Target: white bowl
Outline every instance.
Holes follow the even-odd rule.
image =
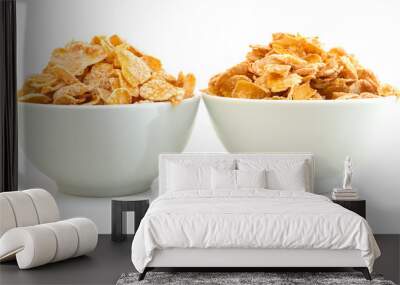
[[[100,197],[128,195],[148,190],[153,179],[157,176],[158,168],[158,155],[163,152],[182,152],[190,136],[200,100],[200,95],[190,99],[185,100],[179,105],[174,107],[169,103],[151,103],[131,105],[91,106],[64,106],[22,103],[18,103],[19,123],[19,136],[20,146],[33,164],[41,171],[56,182],[60,191],[70,194],[82,196]]]
[[[360,172],[371,175],[368,171],[371,167],[371,158],[379,158],[378,151],[381,157],[394,155],[400,157],[400,150],[389,143],[400,134],[400,126],[398,122],[400,107],[395,97],[372,99],[325,101],[283,101],[240,99],[212,96],[204,94],[203,98],[215,129],[221,141],[229,152],[311,152],[315,155],[317,168],[316,177],[316,191],[330,191],[332,187],[340,185],[341,173],[345,156],[351,155],[358,169],[357,178],[361,177]]]

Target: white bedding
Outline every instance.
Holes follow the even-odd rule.
[[[358,249],[371,273],[374,261],[379,256],[380,252],[368,223],[360,216],[332,202],[326,197],[305,192],[251,189],[236,191],[187,191],[166,193],[154,200],[139,227],[133,241],[132,248],[132,261],[136,269],[141,273],[152,258],[155,249],[176,248],[255,248],[324,249]]]

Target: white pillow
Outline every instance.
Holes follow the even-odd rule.
[[[267,172],[264,168],[263,170],[236,170],[236,175],[237,187],[238,189],[243,188],[267,188]]]
[[[213,190],[226,189],[235,190],[243,188],[266,188],[267,182],[266,170],[250,170],[252,171],[240,170],[218,169],[213,168],[211,171],[212,175],[211,174],[212,188]]]
[[[169,191],[179,191],[199,189],[203,190],[206,189],[211,189],[211,167],[205,166],[188,166],[172,163],[168,167],[168,178],[167,182]]]
[[[310,183],[308,180],[308,170],[309,172],[308,164],[302,160],[292,160],[284,159],[280,160],[248,159],[239,159],[237,162],[239,170],[260,170],[264,169],[267,170],[267,188],[269,189],[278,190],[305,191],[310,188]]]
[[[213,190],[223,189],[227,189],[236,190],[236,170],[224,169],[218,169],[212,168],[211,175],[212,186],[211,186]]]
[[[166,162],[165,191],[199,190],[211,190],[211,168],[220,169],[235,169],[235,159],[210,159],[206,158],[198,159],[184,158]]]
[[[279,170],[275,169],[267,172],[268,189],[279,190],[301,191],[305,192],[307,187],[304,163],[303,165],[299,165],[293,168],[289,168],[285,170]]]

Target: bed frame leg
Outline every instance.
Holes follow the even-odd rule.
[[[148,268],[145,268],[143,272],[139,274],[138,281],[142,281],[145,277],[147,272],[148,272]]]
[[[358,267],[353,269],[356,269],[354,270],[360,271],[362,272],[366,280],[372,280],[371,276],[367,267]]]

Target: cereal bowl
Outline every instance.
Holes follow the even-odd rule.
[[[385,154],[392,155],[399,155],[398,147],[391,144],[400,134],[400,127],[398,123],[400,118],[400,105],[395,97],[385,97],[374,99],[302,101],[276,100],[262,100],[227,98],[204,94],[203,98],[216,132],[226,149],[230,152],[311,152],[315,154],[317,166],[316,181],[316,189],[323,189],[328,191],[340,182],[342,162],[346,155],[353,156],[359,169],[364,168],[367,173],[371,157],[377,158]]]
[[[148,189],[152,181],[157,175],[158,155],[163,152],[182,152],[190,136],[200,100],[199,95],[185,100],[176,107],[167,102],[126,105],[71,106],[19,103],[18,106],[20,146],[27,157],[40,171],[56,182],[60,191],[74,195],[94,197],[106,197],[128,195],[138,193]]]

